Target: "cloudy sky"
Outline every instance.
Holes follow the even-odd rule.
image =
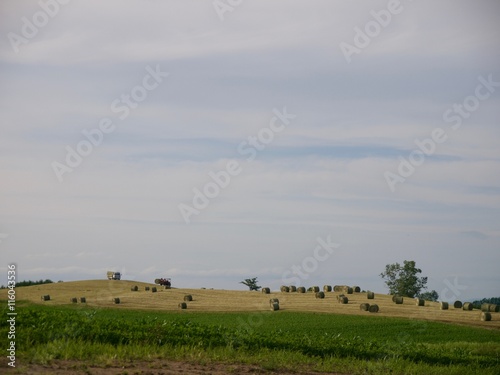
[[[157,277],[172,277],[174,286],[245,289],[238,281],[257,276],[262,286],[347,284],[386,293],[380,274],[388,263],[415,260],[429,280],[429,286],[448,300],[498,296],[500,253],[500,34],[498,1],[291,1],[248,0],[244,1],[9,1],[0,2],[0,252],[3,277],[10,262],[17,262],[19,279],[73,280],[103,278],[107,270],[123,271],[125,279],[151,281]]]

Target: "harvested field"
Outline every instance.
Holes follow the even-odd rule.
[[[72,305],[71,299],[76,295],[84,295],[88,306],[128,309],[179,311],[179,301],[183,301],[185,295],[190,294],[195,295],[196,299],[189,303],[189,310],[193,312],[214,311],[226,312],[247,311],[269,311],[270,298],[279,298],[279,310],[359,315],[367,313],[360,311],[360,304],[366,302],[366,294],[351,294],[347,304],[339,304],[336,299],[340,292],[325,293],[324,303],[319,303],[307,293],[282,293],[274,290],[268,295],[258,292],[226,290],[159,288],[157,293],[145,292],[146,285],[153,288],[154,284],[123,280],[88,280],[21,287],[16,289],[18,301],[28,300],[34,303],[48,305]],[[426,306],[416,306],[414,299],[404,299],[403,304],[397,305],[392,301],[392,296],[384,294],[374,294],[380,309],[377,316],[385,316],[438,321],[500,329],[500,313],[491,312],[491,321],[481,321],[480,310],[471,310],[456,309],[440,310],[440,302],[426,302]],[[7,290],[0,290],[0,299],[7,300]],[[50,295],[50,300],[43,302],[39,296]],[[139,287],[139,291],[130,291],[135,284]],[[120,304],[113,303],[113,298],[120,298]]]

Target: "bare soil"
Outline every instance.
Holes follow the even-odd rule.
[[[155,360],[146,362],[144,361],[125,364],[115,364],[107,366],[99,367],[87,365],[79,361],[55,361],[50,365],[43,366],[41,365],[21,365],[15,368],[8,367],[4,360],[0,365],[0,373],[6,373],[29,375],[84,375],[175,375],[179,374],[192,375],[254,374],[277,375],[316,375],[320,374],[343,375],[338,373],[321,373],[305,370],[293,372],[287,371],[275,371],[263,369],[255,365],[214,363],[206,364],[200,364],[187,362],[164,360]]]

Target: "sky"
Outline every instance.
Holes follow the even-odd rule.
[[[106,278],[106,270],[121,271],[124,279],[151,282],[158,277],[171,277],[173,287],[245,290],[240,281],[258,276],[259,285],[278,289],[280,285],[359,285],[362,289],[388,293],[380,274],[388,264],[412,259],[444,301],[500,296],[500,147],[500,34],[498,1],[377,1],[363,2],[310,0],[122,1],[1,1],[0,7],[0,251],[1,285],[7,281],[7,265],[16,263],[18,281],[45,279],[69,281]]]

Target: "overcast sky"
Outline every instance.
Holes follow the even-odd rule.
[[[500,296],[500,128],[500,1],[294,1],[290,0],[202,1],[12,1],[0,2],[0,254],[5,284],[7,264],[17,262],[19,279],[71,280],[104,278],[107,270],[123,271],[124,278],[150,282],[159,277],[172,277],[174,287],[243,289],[242,279],[258,276],[261,286],[347,284],[380,292],[388,292],[379,276],[386,264],[413,259],[429,279],[429,286],[448,300]]]

